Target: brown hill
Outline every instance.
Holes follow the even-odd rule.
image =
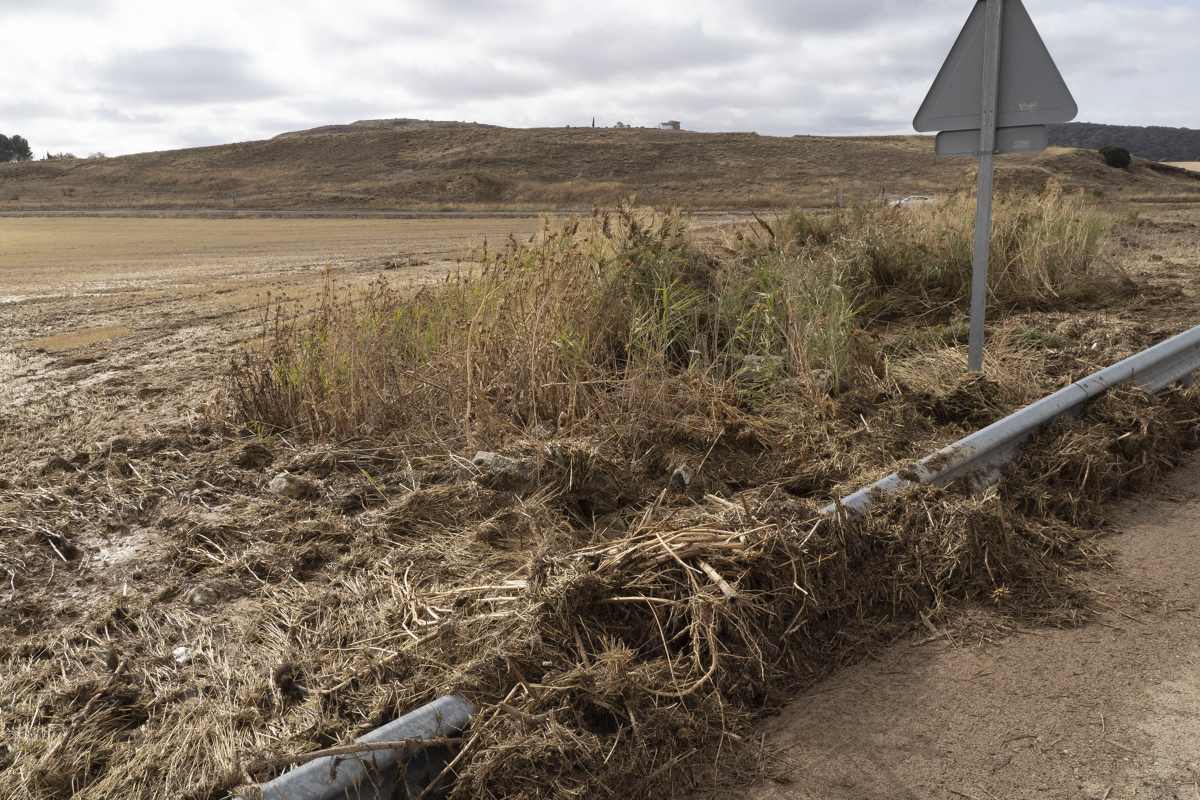
[[[773,137],[747,133],[698,133],[635,129],[511,129],[475,124],[394,120],[375,120],[284,134],[268,140],[102,159],[0,164],[0,210],[141,208],[186,209],[340,210],[528,208],[580,208],[637,195],[641,202],[697,208],[743,208],[833,204],[840,196],[850,203],[886,196],[947,192],[970,184],[972,159],[935,159],[931,140],[924,137]],[[1164,173],[1141,161],[1130,171],[1108,169],[1093,152],[1054,149],[1038,156],[1001,159],[1000,184],[1038,185],[1055,176],[1068,185],[1121,196],[1200,194],[1200,182],[1183,173]]]

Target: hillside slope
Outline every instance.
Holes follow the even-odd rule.
[[[1184,162],[1200,161],[1200,130],[1155,126],[1126,126],[1089,123],[1069,123],[1050,126],[1050,140],[1054,145],[1092,149],[1097,149],[1109,145],[1124,147],[1137,156],[1147,159]]]
[[[935,159],[931,140],[923,137],[771,137],[745,133],[683,133],[641,129],[511,129],[475,124],[377,120],[286,134],[268,140],[95,160],[74,160],[0,165],[0,210],[139,208],[228,208],[282,210],[361,210],[466,208],[578,208],[611,202],[636,194],[641,202],[697,208],[744,208],[834,204],[840,195],[847,202],[920,193],[939,193],[970,185],[973,159]],[[1068,184],[1108,193],[1173,194],[1200,190],[1200,181],[1156,173],[1140,164],[1131,172],[1108,169],[1091,153],[1050,151],[1036,157],[1002,158],[1000,183],[1037,184],[1056,176]]]

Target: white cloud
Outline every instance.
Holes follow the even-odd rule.
[[[521,126],[627,122],[650,124],[673,117],[698,130],[757,130],[764,133],[887,133],[908,131],[911,118],[969,10],[964,0],[611,0],[599,5],[571,0],[285,0],[180,2],[141,0],[0,2],[0,46],[8,73],[28,77],[7,87],[0,104],[0,132],[24,134],[37,150],[128,152],[259,138],[294,129],[380,116],[455,119]],[[1200,50],[1194,44],[1200,13],[1195,0],[1151,0],[1134,5],[1113,0],[1025,0],[1080,103],[1081,119],[1099,122],[1200,126]]]
[[[123,51],[115,53],[97,72],[98,81],[94,91],[101,96],[149,106],[190,105],[263,99],[282,93],[283,87],[258,76],[250,53],[221,47],[199,46],[179,46],[140,51]]]

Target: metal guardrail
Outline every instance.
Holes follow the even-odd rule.
[[[1060,390],[967,437],[932,454],[901,474],[894,473],[824,508],[823,513],[829,515],[836,513],[839,506],[853,513],[864,513],[876,498],[894,493],[914,484],[942,485],[963,477],[969,477],[981,485],[993,483],[999,478],[999,467],[1010,460],[1018,448],[1042,426],[1065,414],[1077,412],[1084,403],[1121,384],[1132,383],[1150,393],[1155,393],[1177,382],[1190,383],[1196,370],[1200,369],[1200,325]]]
[[[417,797],[434,781],[448,762],[449,748],[437,747],[417,750],[410,755],[399,749],[382,749],[368,753],[337,757],[329,756],[308,762],[240,796],[240,800],[388,800],[395,798]],[[466,728],[475,710],[463,697],[447,696],[436,700],[359,738],[356,743],[365,744],[434,739],[455,736]],[[437,796],[436,789],[430,795]]]
[[[918,483],[942,484],[968,476],[985,485],[998,479],[999,469],[1033,433],[1047,423],[1063,415],[1077,412],[1084,403],[1121,384],[1132,383],[1153,394],[1177,382],[1189,383],[1200,366],[1200,325],[1079,381],[921,460],[902,478],[897,472],[822,509],[829,516],[841,507],[853,513],[864,513],[875,499]],[[435,749],[421,751],[401,765],[401,756],[395,750],[382,750],[365,757],[322,758],[303,765],[258,788],[263,800],[383,800],[405,795],[399,792],[401,778],[410,797],[419,795],[447,762],[447,753]],[[462,697],[452,696],[439,699],[357,740],[363,743],[435,738],[452,735],[466,729],[474,710]]]

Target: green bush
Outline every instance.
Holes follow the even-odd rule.
[[[1108,166],[1116,168],[1127,169],[1132,165],[1132,157],[1129,151],[1124,148],[1110,145],[1100,148],[1099,152]]]

